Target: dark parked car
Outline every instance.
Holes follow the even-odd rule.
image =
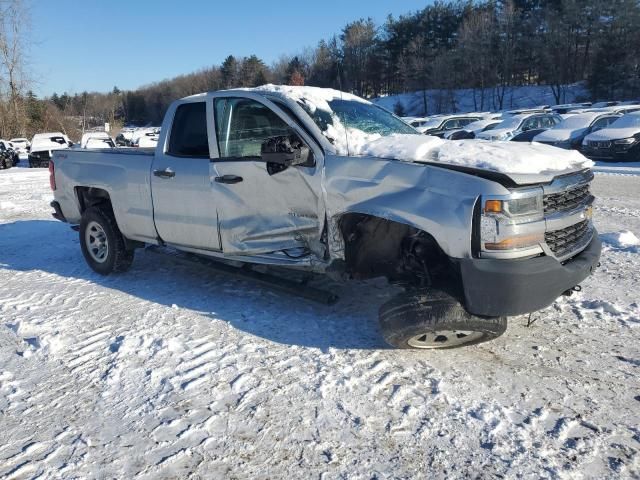
[[[2,157],[2,168],[9,168],[12,166],[16,166],[19,162],[19,156],[17,152],[12,148],[11,148],[9,143],[3,140],[0,140],[0,154]]]
[[[583,154],[589,158],[596,160],[623,161],[640,161],[640,111],[622,116],[608,127],[587,135],[583,141],[581,150]]]
[[[438,117],[430,120],[427,125],[416,129],[419,131],[427,135],[436,136],[441,138],[444,137],[445,133],[452,130],[457,130],[465,127],[471,123],[476,122],[482,118],[478,116],[460,115],[448,115],[446,116]]]
[[[590,112],[585,112],[570,116],[554,127],[545,131],[533,139],[537,142],[543,143],[565,149],[580,149],[583,141],[586,136],[592,133],[607,127],[621,117],[614,113]]]

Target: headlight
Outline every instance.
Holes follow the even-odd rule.
[[[620,140],[615,140],[614,143],[620,145],[630,145],[636,142],[636,138],[632,137],[628,137],[630,138],[618,139]]]
[[[483,251],[502,251],[528,249],[534,248],[544,242],[544,213],[541,189],[535,189],[530,191],[514,194],[514,198],[482,198],[482,213],[480,225],[481,247]]]
[[[542,194],[535,194],[537,195],[505,200],[486,200],[484,206],[484,213],[487,214],[497,215],[502,214],[508,217],[536,217],[536,219],[542,218],[543,214],[542,199]]]

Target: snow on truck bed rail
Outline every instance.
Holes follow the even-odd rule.
[[[335,100],[359,102],[369,105],[373,104],[357,96],[332,89],[275,85],[265,85],[251,90],[258,92],[269,92],[292,100],[300,105],[312,116],[318,110],[329,114],[332,123],[324,126],[323,133],[331,142],[338,155],[357,156],[370,156],[420,162],[441,162],[454,165],[495,171],[507,174],[535,174],[558,173],[591,167],[595,164],[578,152],[565,150],[542,144],[528,144],[513,142],[491,142],[476,140],[466,140],[452,141],[430,136],[415,134],[393,133],[386,135],[379,133],[372,133],[345,125],[333,110],[331,104]]]

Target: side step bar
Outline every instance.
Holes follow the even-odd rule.
[[[297,281],[257,271],[250,264],[246,263],[239,268],[208,257],[180,251],[167,247],[151,245],[146,247],[144,251],[151,254],[168,257],[182,264],[203,266],[211,269],[218,273],[253,282],[275,291],[297,296],[308,300],[327,305],[334,305],[340,298],[332,292],[308,286],[305,280]]]

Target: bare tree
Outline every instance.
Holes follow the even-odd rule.
[[[21,0],[0,0],[0,81],[8,95],[8,121],[6,127],[8,131],[6,133],[12,136],[25,134],[26,121],[22,98],[27,86],[26,64],[29,17],[25,3]]]

